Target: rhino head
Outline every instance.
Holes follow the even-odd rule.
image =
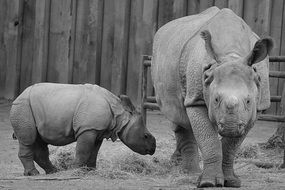
[[[246,56],[235,60],[227,61],[221,61],[220,59],[213,49],[211,42],[211,35],[209,31],[204,31],[200,34],[205,41],[206,50],[207,52],[215,63],[208,66],[203,70],[203,74],[204,98],[208,107],[209,118],[218,131],[221,136],[228,137],[239,137],[245,134],[251,124],[256,120],[258,104],[261,96],[260,91],[261,79],[256,70],[255,65],[266,58],[273,46],[273,42],[271,38],[264,38],[257,41],[252,51]]]
[[[118,134],[123,143],[127,146],[132,150],[140,154],[144,155],[148,154],[153,155],[155,151],[156,147],[156,141],[153,135],[149,132],[144,123],[142,117],[141,113],[138,112],[135,108],[128,96],[122,95],[120,97],[123,106],[125,110],[129,112],[131,115],[130,119],[128,123],[119,134]]]

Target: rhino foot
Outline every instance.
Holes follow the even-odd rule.
[[[222,176],[206,177],[205,177],[202,175],[204,174],[200,175],[198,179],[198,183],[197,187],[199,188],[204,187],[223,187],[224,185],[224,180]]]
[[[171,161],[176,165],[180,165],[183,173],[189,173],[193,174],[197,173],[201,173],[201,168],[200,170],[199,161],[198,163],[197,159],[192,159],[193,155],[189,154],[185,154],[182,156],[180,152],[176,150],[171,157]]]
[[[201,173],[201,170],[199,166],[199,163],[191,162],[192,163],[187,162],[189,163],[185,162],[184,163],[183,161],[181,166],[184,173],[188,173],[195,174]]]
[[[231,175],[233,176],[227,176],[225,177],[224,186],[227,187],[233,187],[237,188],[241,187],[241,180],[235,175]]]
[[[59,170],[55,167],[53,167],[45,170],[46,174],[52,174],[57,172]]]
[[[26,169],[24,172],[24,176],[32,176],[39,175],[40,174],[38,170],[35,168],[32,169],[27,171]]]
[[[176,165],[180,165],[182,161],[182,157],[180,152],[176,150],[172,155],[171,158],[171,162],[172,162]]]

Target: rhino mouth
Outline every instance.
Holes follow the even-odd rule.
[[[155,153],[155,149],[149,149],[151,150],[146,150],[146,154],[153,155]]]
[[[243,123],[241,123],[233,125],[234,124],[229,125],[220,123],[217,124],[218,132],[221,136],[226,137],[237,138],[243,136],[245,132],[245,124]]]

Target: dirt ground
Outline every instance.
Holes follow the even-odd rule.
[[[157,148],[156,153],[152,156],[142,156],[134,153],[125,146],[119,141],[113,142],[105,139],[100,150],[97,163],[97,169],[89,171],[85,168],[73,169],[71,164],[74,156],[74,143],[65,147],[50,147],[51,157],[52,162],[62,170],[54,174],[46,175],[40,169],[41,175],[34,177],[26,177],[22,175],[23,168],[17,156],[18,146],[18,142],[12,139],[12,129],[8,118],[9,118],[10,103],[2,102],[0,105],[0,189],[59,189],[63,190],[68,189],[147,189],[155,190],[172,189],[196,189],[196,184],[197,175],[189,175],[181,172],[179,166],[177,166],[169,160],[170,156],[174,150],[175,142],[174,136],[169,126],[169,122],[158,112],[148,112],[147,126],[157,139]],[[264,149],[257,145],[264,142],[275,132],[277,124],[272,122],[262,122],[258,121],[244,142],[235,163],[236,174],[242,179],[242,187],[239,189],[285,189],[285,169],[279,169],[275,166],[266,169],[255,163],[268,163],[277,165],[281,163],[282,157],[282,151],[279,149]]]

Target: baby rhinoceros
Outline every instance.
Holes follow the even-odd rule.
[[[96,167],[96,162],[98,151],[104,138],[111,138],[113,142],[119,137],[124,144],[134,151],[142,155],[149,154],[151,155],[155,153],[156,143],[155,139],[147,129],[141,117],[127,96],[120,96],[120,99],[107,90],[96,85],[87,84],[83,85],[60,84],[48,83],[40,83],[29,87],[14,101],[10,113],[10,120],[19,143],[19,157],[24,167],[24,175],[35,175],[40,174],[35,167],[33,160],[48,173],[54,173],[56,169],[49,160],[48,144],[58,146],[62,146],[77,141],[75,165],[78,166]]]

